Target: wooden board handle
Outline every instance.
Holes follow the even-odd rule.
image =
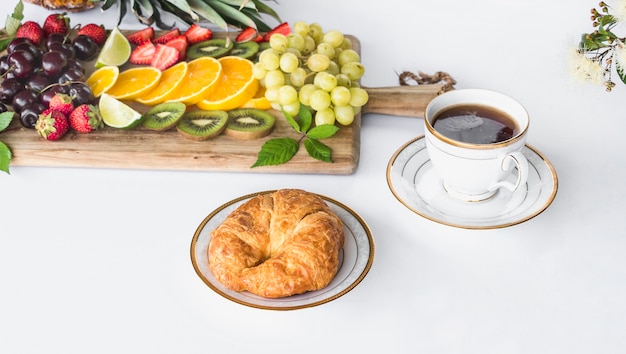
[[[387,115],[413,117],[423,118],[426,107],[431,100],[440,94],[445,91],[444,84],[428,84],[426,85],[420,85],[373,88],[364,87],[369,96],[368,103],[362,107],[362,114],[373,113]]]

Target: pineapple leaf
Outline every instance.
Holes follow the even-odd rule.
[[[224,30],[227,30],[228,26],[227,22],[210,6],[202,0],[188,0],[193,10],[197,12],[200,15]]]
[[[170,25],[164,23],[161,19],[161,15],[159,11],[158,12],[158,8],[161,8],[158,2],[158,0],[148,0],[154,9],[156,9],[153,15],[153,17],[156,23],[158,28],[163,29],[170,29],[174,27],[175,23]],[[180,18],[181,22],[185,22],[181,19]],[[173,14],[171,15],[175,17]]]
[[[221,2],[234,7],[234,8],[239,9],[243,7],[248,8],[256,8],[254,3],[250,2],[251,1],[246,2],[241,0],[218,0]]]
[[[260,13],[266,14],[270,16],[280,23],[282,23],[283,22],[277,12],[267,5],[260,0],[252,0]]]
[[[167,2],[184,12],[190,16],[193,21],[199,21],[199,19],[198,15],[194,12],[193,11],[186,0],[164,0],[164,2]]]
[[[154,20],[154,8],[150,2],[151,1],[145,0],[135,0],[135,6],[133,6],[134,10],[137,16],[143,18],[141,19],[149,20],[150,24],[155,21]]]
[[[242,27],[251,27],[256,28],[256,23],[239,10],[228,5],[224,3],[219,0],[203,0],[208,4],[224,17],[230,18],[236,22],[245,25]]]
[[[241,10],[241,11],[248,16],[251,20],[255,22],[258,31],[261,32],[267,32],[271,30],[271,27],[264,22],[259,16],[258,12],[248,9],[245,8]]]

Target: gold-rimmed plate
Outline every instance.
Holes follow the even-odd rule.
[[[328,286],[320,290],[282,298],[274,299],[263,298],[245,291],[241,292],[232,291],[221,284],[210,271],[207,251],[212,231],[223,222],[226,217],[239,206],[259,194],[271,193],[275,191],[265,191],[239,197],[222,205],[212,212],[204,219],[195,232],[191,245],[191,258],[194,269],[203,282],[220,295],[237,303],[256,308],[272,310],[292,310],[317,306],[334,300],[346,294],[359,284],[367,274],[373,263],[375,247],[371,231],[362,218],[354,211],[336,200],[320,195],[329,206],[343,221],[345,237],[344,245],[340,255],[340,268],[335,276]]]
[[[557,193],[558,181],[554,167],[540,152],[527,145],[523,149],[522,153],[527,157],[530,169],[529,176],[526,184],[512,192],[502,188],[490,199],[480,202],[463,202],[448,196],[444,189],[440,178],[434,170],[428,154],[424,137],[420,136],[400,146],[389,161],[387,169],[387,181],[393,195],[410,210],[432,221],[451,226],[470,229],[489,229],[506,227],[518,224],[533,218],[545,210],[553,201]]]

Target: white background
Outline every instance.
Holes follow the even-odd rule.
[[[371,115],[363,116],[360,164],[355,174],[343,176],[12,167],[10,175],[0,174],[0,353],[219,353],[238,352],[279,353],[355,352],[389,353],[622,353],[626,347],[626,233],[623,220],[626,171],[624,160],[624,87],[621,83],[612,93],[573,82],[565,60],[583,32],[592,31],[589,10],[597,3],[592,0],[356,1],[284,1],[273,5],[285,21],[319,22],[325,30],[338,29],[361,39],[363,62],[368,70],[361,83],[368,87],[397,86],[399,71],[449,72],[458,82],[456,88],[488,88],[509,94],[524,104],[532,116],[528,143],[543,153],[556,167],[560,190],[551,206],[536,218],[512,227],[493,230],[466,230],[442,225],[418,216],[399,203],[390,192],[385,175],[389,159],[402,144],[423,133],[422,119]],[[377,249],[373,266],[364,281],[345,296],[322,306],[287,312],[254,309],[230,301],[213,292],[194,273],[188,250],[197,225],[212,211],[227,201],[248,193],[294,186],[325,195],[347,204],[363,217],[373,231]],[[95,10],[72,16],[72,24],[91,20],[114,26],[116,13]],[[26,18],[43,21],[48,12],[26,4]],[[0,20],[13,9],[13,1],[0,9]],[[139,25],[130,17],[123,22],[126,29]]]

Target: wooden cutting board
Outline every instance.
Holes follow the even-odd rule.
[[[155,132],[140,127],[133,130],[123,130],[106,127],[88,134],[81,134],[71,130],[62,140],[52,142],[42,139],[35,130],[22,127],[17,117],[6,130],[0,133],[0,140],[10,147],[13,155],[11,166],[77,167],[98,168],[169,170],[216,171],[309,174],[351,174],[357,169],[360,157],[360,132],[362,115],[369,113],[421,117],[428,102],[442,91],[442,85],[405,86],[382,88],[366,88],[370,97],[368,103],[350,126],[341,128],[335,136],[321,141],[332,149],[332,163],[318,161],[310,157],[302,144],[297,154],[286,164],[251,168],[255,161],[263,143],[269,139],[279,137],[291,137],[298,140],[301,136],[293,130],[279,112],[271,111],[277,118],[273,132],[267,137],[250,141],[240,141],[224,135],[205,141],[200,142],[182,138],[175,129],[163,132]],[[356,50],[360,51],[360,42],[350,35]],[[138,110],[144,111],[149,108],[134,105]]]

